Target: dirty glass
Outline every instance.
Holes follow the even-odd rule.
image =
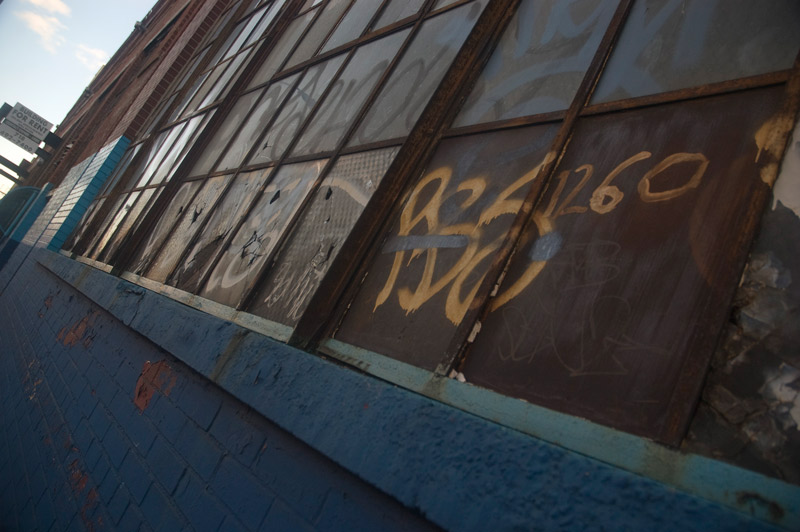
[[[171,229],[167,225],[164,229],[169,231],[169,236],[165,244],[145,277],[164,283],[170,272],[174,269],[182,254],[210,212],[225,187],[230,180],[230,176],[219,176],[207,180],[201,190],[186,208],[177,214],[182,216],[177,226]],[[194,186],[185,184],[184,187],[192,187]]]
[[[454,126],[465,126],[567,109],[573,99],[614,13],[619,0],[594,0],[579,2],[571,0],[523,0],[475,85],[462,110],[455,121]]]
[[[202,116],[197,116],[189,120],[182,132],[179,138],[176,139],[167,155],[159,166],[150,184],[159,184],[170,180],[174,174],[174,170],[180,165],[193,142],[204,128],[215,112],[212,111]]]
[[[157,218],[155,227],[152,229],[133,262],[130,271],[136,274],[143,274],[159,247],[169,235],[173,225],[188,206],[195,193],[203,183],[199,181],[193,181],[182,184],[162,215]]]
[[[270,53],[268,57],[258,69],[248,87],[251,88],[269,81],[279,68],[301,34],[313,17],[314,12],[310,12],[293,20],[281,36],[279,40]]]
[[[244,120],[252,108],[255,104],[257,98],[261,95],[261,91],[256,91],[244,95],[240,97],[223,122],[218,128],[204,150],[191,170],[190,175],[203,175],[208,173],[214,168],[214,164]]]
[[[249,54],[245,53],[238,55],[228,62],[227,67],[224,72],[215,83],[213,88],[208,93],[196,109],[200,109],[204,108],[225,96],[232,86],[232,80],[239,70],[240,67]],[[220,65],[223,67],[227,65]]]
[[[373,31],[382,28],[417,13],[425,0],[392,0],[390,4],[386,7],[373,27]]]
[[[592,99],[592,104],[671,91],[791,68],[800,47],[800,3],[795,0],[771,0],[767,2],[754,2],[750,0],[643,0],[635,3]]]
[[[239,175],[211,214],[202,232],[180,265],[170,277],[168,283],[184,290],[194,292],[229,233],[239,220],[252,201],[255,194],[260,188],[272,169],[268,169]],[[183,237],[174,241],[179,245],[178,257],[174,260],[178,260],[190,237]],[[195,233],[193,228],[191,235]],[[189,211],[194,212],[196,208]]]
[[[264,14],[256,27],[246,42],[244,46],[248,46],[264,35],[264,33],[277,14],[286,2],[286,0],[276,0],[269,8],[269,13]]]
[[[356,0],[326,42],[321,51],[321,53],[331,50],[337,47],[360,37],[378,9],[381,6],[382,0]]]
[[[345,240],[374,192],[399,149],[395,147],[343,156],[339,159],[321,184],[277,258],[255,300],[250,312],[269,319],[289,325],[296,324]]]
[[[484,276],[537,174],[559,125],[549,124],[444,140],[420,178],[409,192],[401,213],[381,240],[383,244],[372,263],[336,334],[336,339],[428,369],[435,368],[452,342]]]
[[[275,120],[266,136],[262,139],[260,148],[250,159],[249,164],[257,164],[269,162],[279,159],[292,140],[294,135],[316,104],[323,92],[342,63],[346,54],[341,54],[323,63],[315,65],[307,70],[297,88],[293,91],[280,114]]]
[[[255,144],[263,129],[268,126],[273,115],[300,75],[296,74],[285,78],[270,85],[264,96],[258,103],[252,113],[227,149],[224,156],[218,165],[217,170],[226,170],[238,167]],[[223,138],[230,138],[229,135]]]
[[[350,146],[407,136],[469,33],[488,0],[478,0],[447,12],[425,21],[395,69],[351,141]]]
[[[310,190],[328,160],[320,160],[282,166],[267,187],[254,208],[231,242],[230,246],[223,253],[200,295],[231,307],[238,307],[283,233],[291,219]]]
[[[351,0],[329,0],[327,4],[324,6],[323,11],[306,34],[301,42],[287,63],[287,68],[291,67],[313,57],[317,49],[337,22],[349,4]]]
[[[152,204],[150,200],[154,195],[158,196],[156,189],[145,189],[140,195],[137,201],[129,210],[128,214],[106,246],[102,253],[98,256],[98,260],[106,262],[113,255],[132,228],[137,227],[143,217],[148,211]]]
[[[113,216],[110,222],[102,233],[102,237],[96,245],[89,258],[96,259],[114,235],[116,231],[125,218],[128,213],[136,202],[140,194],[140,191],[130,193],[127,197],[122,196],[115,205],[115,209],[111,211],[110,216]]]
[[[359,47],[341,74],[334,83],[311,123],[300,138],[291,155],[303,155],[330,151],[334,149],[384,72],[409,33],[410,29],[394,33],[384,38]]]
[[[156,169],[176,138],[177,138],[185,124],[185,122],[174,126],[168,130],[162,132],[155,140],[146,155],[146,160],[139,163],[140,169],[143,165],[145,169],[141,172],[141,176],[132,188],[139,188],[147,185]],[[136,174],[140,173],[137,170]]]

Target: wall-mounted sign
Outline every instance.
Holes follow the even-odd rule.
[[[54,125],[18,102],[6,117],[3,122],[18,131],[36,141],[41,142],[47,135]]]
[[[35,153],[39,145],[39,141],[32,139],[4,122],[0,124],[0,136],[8,140],[29,153]]]

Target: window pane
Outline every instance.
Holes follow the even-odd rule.
[[[342,63],[345,54],[341,54],[324,63],[316,65],[308,69],[303,77],[298,88],[293,91],[280,114],[271,127],[265,138],[261,142],[261,146],[251,159],[248,164],[257,164],[269,162],[279,159],[293,138],[296,132],[316,104],[319,98]]]
[[[332,87],[325,100],[291,154],[298,155],[327,152],[334,149],[362,106],[364,102],[386,69],[411,30],[404,30],[359,48]]]
[[[266,318],[289,325],[296,324],[340,249],[399,149],[395,147],[344,156],[338,160],[315,194],[306,211],[278,257],[257,297],[251,312]]]
[[[287,0],[276,0],[269,9],[269,12],[263,15],[258,25],[253,31],[245,44],[246,47],[251,44],[264,35],[264,33],[286,1]]]
[[[361,35],[368,24],[381,4],[383,0],[356,0],[325,44],[321,51],[324,52],[331,50],[341,45],[356,39]]]
[[[168,154],[164,159],[152,179],[151,184],[157,184],[171,179],[174,174],[174,172],[183,160],[193,140],[198,136],[213,115],[213,110],[203,116],[197,116],[188,121],[180,136],[172,146]]]
[[[373,30],[379,29],[417,13],[425,0],[392,0],[390,4],[386,7],[373,28]]]
[[[257,105],[251,115],[227,150],[226,154],[218,166],[217,170],[237,169],[254,145],[263,129],[267,126],[274,113],[298,78],[299,74],[285,78],[270,85],[261,101]]]
[[[191,202],[177,226],[171,230],[166,244],[159,254],[153,265],[147,273],[147,277],[160,282],[164,281],[177,264],[182,254],[213,207],[229,180],[231,176],[217,176],[206,181],[204,187]]]
[[[488,0],[479,0],[450,11],[424,22],[420,32],[414,39],[409,50],[405,53],[351,141],[349,145],[358,145],[376,141],[407,136],[469,33]]]
[[[251,88],[269,81],[278,70],[286,56],[294,45],[301,34],[313,17],[313,12],[309,12],[304,15],[293,20],[289,26],[284,32],[264,62],[254,76],[247,88]]]
[[[591,103],[604,102],[659,93],[791,68],[800,47],[800,32],[797,25],[800,20],[800,3],[795,0],[772,0],[768,2],[745,0],[712,1],[708,0],[644,0],[635,3],[594,95]]]
[[[515,217],[558,128],[558,123],[444,140],[421,178],[410,193],[399,218],[381,241],[385,243],[372,264],[336,335],[337,339],[429,369],[436,367],[454,336],[488,267]]]
[[[138,227],[139,223],[141,223],[142,215],[147,213],[152,205],[150,201],[153,196],[156,192],[160,193],[161,189],[147,189],[142,192],[134,205],[130,208],[129,213],[122,223],[114,236],[98,258],[99,261],[105,262],[112,257],[115,252],[124,239],[134,227]]]
[[[342,14],[349,4],[351,0],[329,0],[323,11],[310,30],[306,35],[287,63],[287,68],[294,66],[312,57],[319,46],[339,19]]]
[[[577,4],[571,0],[549,0],[545,1],[523,0],[492,55],[454,124],[457,127],[561,110],[568,108],[599,45],[616,8],[619,0],[593,0]]]
[[[470,352],[463,370],[469,382],[636,433],[656,437],[666,425],[681,425],[685,420],[665,419],[684,362],[712,346],[720,328],[706,319],[709,308],[727,308],[726,290],[739,280],[736,251],[750,201],[756,190],[768,188],[760,177],[758,132],[779,109],[784,88],[775,87],[591,117],[580,121],[562,161],[521,242]],[[685,391],[700,388],[703,372],[682,376],[682,402],[694,401]]]
[[[230,246],[223,254],[200,295],[229,306],[236,307],[242,302],[248,287],[253,281],[290,221],[316,180],[327,160],[314,161],[283,166],[266,189],[258,203],[232,241]]]
[[[238,175],[233,184],[214,210],[197,242],[193,246],[187,257],[167,282],[186,291],[194,292],[197,288],[197,284],[206,272],[210,262],[216,255],[232,227],[237,223],[266,178],[271,169],[247,173]],[[184,247],[197,230],[193,228],[188,236],[180,237],[176,240]],[[181,248],[175,260],[179,259]],[[159,263],[163,258],[159,257]]]
[[[189,203],[195,193],[201,185],[202,181],[194,181],[183,184],[167,207],[165,211],[158,219],[155,226],[148,236],[147,241],[143,244],[142,249],[132,263],[133,265],[129,270],[136,274],[143,274],[146,268],[152,260],[158,248],[169,235],[173,224],[176,222],[178,217],[189,207]]]
[[[112,212],[111,216],[113,216],[110,223],[102,234],[103,235],[99,242],[91,253],[90,258],[96,259],[114,235],[127,214],[136,202],[140,194],[138,191],[130,194],[126,197],[124,196],[118,200],[118,204],[124,201],[121,207],[114,207],[118,210]]]

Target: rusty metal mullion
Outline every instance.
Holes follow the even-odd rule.
[[[257,149],[261,141],[283,109],[290,96],[300,82],[302,77],[298,77],[298,79],[286,95],[258,136],[257,140],[238,167],[227,172],[213,172],[204,176],[197,176],[190,181],[202,180],[207,181],[214,177],[231,174],[231,177],[210,209],[208,214],[201,223],[193,236],[188,242],[171,272],[167,276],[168,281],[186,258],[202,233],[217,207],[224,199],[238,176],[245,171],[244,168],[248,159]],[[153,261],[160,255],[168,239],[166,239],[158,246],[148,267],[148,272]],[[258,197],[263,192],[272,176],[270,176],[256,194]],[[176,228],[185,213],[182,213],[171,227],[171,231]],[[204,183],[192,197],[192,201],[205,185]],[[267,85],[261,89],[265,95],[269,86]],[[247,172],[255,171],[259,169],[246,169]],[[187,182],[188,178],[182,181]]]
[[[346,146],[339,152],[339,156],[362,152],[402,145],[407,137],[397,137],[399,138],[387,139],[365,144],[363,144],[356,146]]]
[[[561,127],[551,144],[551,148],[539,172],[533,181],[518,213],[487,271],[465,317],[457,327],[452,340],[436,370],[436,374],[447,375],[468,353],[469,345],[468,336],[474,331],[479,330],[479,325],[489,311],[489,304],[494,287],[501,282],[502,276],[512,257],[525,227],[532,222],[532,214],[552,178],[555,169],[566,150],[581,111],[588,103],[619,36],[633,4],[633,0],[621,0],[571,104],[566,113]]]
[[[282,70],[293,55],[298,47],[302,42],[320,17],[323,10],[327,6],[328,2],[309,9],[292,17],[293,20],[315,9],[317,10],[312,19],[305,28],[294,44],[288,51],[285,57],[278,67],[272,78],[274,80],[278,78],[286,77],[294,73],[303,71],[307,65],[308,61],[295,66],[285,71]]]
[[[336,30],[343,20],[353,7],[357,0],[351,0],[348,6],[342,13],[339,18],[336,22],[331,28],[311,55],[310,59],[315,59],[320,50],[322,49],[327,41]]]
[[[783,104],[779,113],[771,119],[773,125],[769,145],[764,148],[759,164],[760,178],[766,185],[757,189],[748,206],[740,229],[737,233],[738,239],[736,246],[726,249],[731,265],[731,282],[727,283],[721,298],[727,305],[715,305],[710,298],[701,314],[706,325],[718,329],[718,335],[708,335],[704,342],[694,344],[691,349],[694,353],[685,358],[669,403],[665,422],[658,440],[674,446],[679,446],[688,430],[692,419],[691,414],[699,401],[714,350],[724,329],[722,326],[727,318],[738,287],[736,280],[740,279],[746,265],[750,249],[753,245],[764,211],[768,208],[773,186],[776,179],[800,109],[800,55],[798,53],[785,88]]]
[[[204,288],[214,270],[240,229],[256,206],[267,187],[271,182],[314,117],[330,92],[336,81],[347,66],[355,53],[356,48],[353,48],[339,67],[325,88],[309,114],[297,130],[281,156],[275,163],[273,170],[253,198],[250,204],[233,228],[223,244],[218,250],[205,273],[198,283],[198,293]],[[266,127],[258,141],[254,146],[254,150],[259,144],[268,131]],[[299,76],[297,84],[302,81],[302,76]],[[290,92],[284,102],[284,106],[289,98]],[[277,111],[273,117],[280,116]]]
[[[725,94],[738,91],[771,86],[785,83],[789,80],[792,73],[791,69],[725,81],[718,82],[661,93],[589,105],[583,109],[580,116],[588,116],[612,112],[623,111],[638,108]]]
[[[360,282],[366,274],[372,257],[378,252],[378,242],[402,207],[399,200],[433,154],[448,118],[448,113],[454,101],[464,97],[463,93],[477,75],[476,62],[487,62],[491,50],[515,11],[520,0],[501,0],[489,4],[475,25],[405,141],[375,192],[344,242],[320,285],[312,296],[288,343],[306,348],[314,348],[322,336],[333,331],[346,312],[347,303],[354,298]],[[423,24],[433,0],[422,7],[417,24]],[[388,146],[397,145],[397,139],[386,141]],[[366,151],[366,146],[360,146],[358,151]]]
[[[368,112],[372,107],[397,66],[407,52],[419,32],[424,20],[421,16],[414,23],[406,38],[353,119],[352,123],[342,136],[332,152],[325,166],[317,177],[308,194],[302,199],[299,207],[288,223],[284,231],[279,237],[277,242],[261,268],[245,291],[243,299],[238,308],[247,310],[253,303],[253,299],[261,285],[265,280],[273,260],[304,213],[307,206],[318,189],[336,162],[342,150],[355,132]],[[320,153],[313,156],[298,156],[298,160],[311,160],[320,158]],[[353,43],[350,58],[352,58],[360,47]],[[294,138],[294,144],[299,140],[300,134]],[[315,107],[314,114],[319,109]],[[287,155],[291,149],[287,149]]]
[[[123,271],[130,267],[137,254],[150,232],[155,229],[157,222],[166,211],[172,199],[195,164],[199,155],[204,150],[235,103],[237,94],[244,88],[257,64],[256,58],[268,53],[266,50],[270,49],[285,30],[302,0],[294,0],[284,6],[285,11],[273,21],[274,25],[270,31],[271,35],[262,40],[261,47],[244,67],[245,71],[235,80],[232,89],[217,107],[212,118],[191,144],[188,152],[181,163],[175,170],[173,177],[165,186],[164,192],[160,194],[156,203],[122,250],[113,266],[112,272]],[[229,20],[228,32],[236,24]]]
[[[443,133],[443,138],[448,138],[474,134],[485,133],[502,130],[535,125],[556,122],[565,120],[566,110],[545,113],[489,122],[449,129]]]

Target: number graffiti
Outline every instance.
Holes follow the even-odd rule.
[[[456,326],[462,321],[486,273],[477,269],[485,259],[500,248],[505,232],[491,242],[481,246],[481,236],[488,226],[504,215],[516,215],[524,201],[513,196],[533,181],[545,165],[552,161],[554,154],[550,153],[539,164],[505,188],[476,220],[447,225],[440,223],[440,213],[444,204],[455,195],[466,192],[469,196],[458,205],[461,210],[467,209],[482,197],[488,187],[486,175],[466,180],[451,190],[452,169],[445,167],[435,169],[422,178],[412,191],[400,216],[397,238],[410,237],[415,229],[426,231],[426,237],[407,238],[406,242],[417,242],[399,249],[396,245],[387,249],[394,252],[394,259],[386,282],[378,294],[374,306],[374,312],[396,293],[398,305],[408,314],[416,311],[432,298],[446,289],[445,312],[446,318]],[[595,165],[585,164],[573,170],[564,170],[557,175],[554,191],[546,206],[534,212],[533,217],[539,236],[527,256],[530,262],[520,277],[494,296],[491,306],[492,311],[498,309],[520,295],[539,275],[551,257],[559,251],[561,241],[556,231],[556,220],[565,215],[586,213],[590,210],[598,215],[610,214],[626,196],[613,182],[625,169],[651,158],[651,152],[641,151],[618,164],[593,191],[588,206],[572,204],[594,176]],[[641,176],[636,189],[640,200],[647,203],[667,201],[677,198],[698,187],[710,162],[702,153],[675,153],[664,158]],[[693,166],[694,170],[683,185],[665,190],[653,191],[656,178],[669,168],[682,164]],[[416,287],[396,286],[403,268],[423,255],[425,262],[421,277]],[[461,256],[448,271],[435,278],[439,248],[464,247]],[[578,182],[564,195],[568,179],[573,172],[581,176]],[[428,187],[435,187],[434,192],[424,204],[420,205],[420,197]],[[463,245],[451,246],[452,238],[458,238]]]

